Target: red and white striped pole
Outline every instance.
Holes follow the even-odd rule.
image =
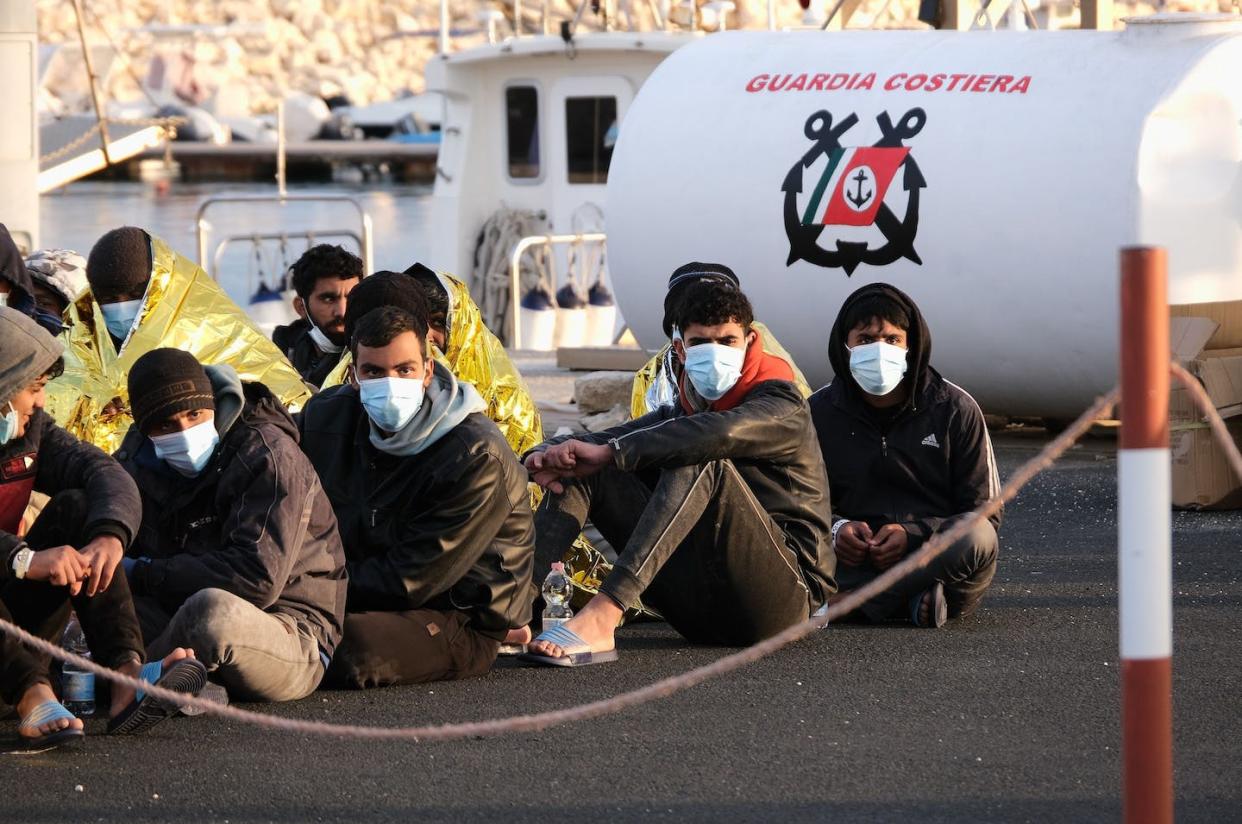
[[[1123,765],[1123,821],[1127,824],[1170,824],[1173,820],[1172,712],[1172,636],[1171,491],[1168,412],[1170,380],[1169,318],[1167,300],[1167,258],[1163,248],[1140,247],[1121,250],[1121,424],[1118,461],[1119,590]]]

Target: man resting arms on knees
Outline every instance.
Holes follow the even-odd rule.
[[[884,283],[861,288],[845,301],[830,334],[829,356],[836,378],[810,398],[811,411],[834,493],[833,523],[834,547],[841,564],[837,577],[843,590],[858,588],[904,558],[959,517],[999,494],[999,482],[992,448],[981,410],[971,396],[930,367],[931,335],[918,308],[906,294]],[[862,615],[873,621],[906,616],[919,627],[940,627],[947,619],[973,613],[994,575],[998,548],[999,512],[931,562],[861,608]]]
[[[359,688],[476,677],[490,670],[505,634],[530,623],[533,526],[525,473],[495,424],[483,414],[484,403],[476,391],[429,355],[427,309],[416,293],[417,314],[389,306],[368,313],[356,322],[351,343],[353,366],[349,383],[324,391],[310,401],[302,417],[303,447],[323,481],[337,516],[348,562],[349,594],[343,641],[329,672],[328,684]]]
[[[59,642],[72,608],[76,611],[95,663],[184,692],[196,693],[205,683],[205,671],[184,649],[170,649],[162,662],[143,668],[144,650],[127,582],[118,569],[124,549],[137,531],[142,508],[132,481],[112,458],[58,428],[43,410],[44,387],[60,370],[62,345],[24,315],[10,308],[0,308],[0,616],[47,640]],[[51,688],[48,657],[28,649],[6,635],[0,641],[0,696],[20,714],[19,737],[32,746],[53,746],[82,736],[82,724],[57,702]],[[177,709],[149,696],[138,702],[132,688],[112,686],[110,731],[141,732]],[[34,490],[52,497],[23,539],[19,524]]]
[[[834,563],[828,535],[829,488],[805,401],[796,389],[788,363],[764,352],[752,325],[750,301],[732,285],[703,282],[692,285],[675,318],[683,338],[673,344],[683,369],[678,402],[615,428],[577,439],[550,441],[528,455],[525,463],[535,479],[549,491],[536,515],[537,561],[541,569],[559,558],[589,518],[620,555],[596,596],[566,624],[543,633],[533,643],[527,660],[564,667],[615,659],[614,631],[624,611],[641,596],[686,638],[697,643],[746,644],[771,636],[809,616],[835,590]]]
[[[303,698],[317,688],[340,636],[345,594],[344,559],[333,513],[316,474],[298,446],[298,430],[287,412],[263,384],[241,382],[230,366],[204,367],[189,353],[165,347],[144,354],[129,371],[128,388],[135,421],[116,455],[139,486],[143,508],[142,528],[125,561],[148,648],[155,655],[175,646],[190,646],[232,698],[253,701],[285,701]]]

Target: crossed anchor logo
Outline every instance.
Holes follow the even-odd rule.
[[[841,139],[860,119],[852,113],[834,125],[832,114],[824,109],[811,115],[804,126],[804,135],[815,143],[789,171],[781,188],[785,193],[784,223],[790,246],[787,267],[800,259],[825,268],[842,268],[848,276],[862,263],[880,267],[904,258],[921,266],[922,262],[913,245],[917,234],[920,193],[927,184],[906,142],[918,135],[927,121],[923,108],[912,108],[894,125],[887,111],[876,118],[882,137],[873,146],[842,146]],[[876,227],[885,240],[881,245],[838,237],[823,246],[820,239],[829,226],[848,231],[848,227]],[[898,218],[887,196],[899,173],[906,200],[904,215]],[[804,196],[805,172],[823,159],[823,169],[813,188]]]

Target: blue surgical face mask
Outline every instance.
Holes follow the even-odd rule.
[[[8,412],[0,416],[0,445],[6,444],[16,436],[19,425],[19,415],[15,407],[10,403]]]
[[[379,378],[359,381],[360,400],[371,421],[381,430],[392,433],[397,432],[404,428],[421,408],[426,393],[421,379],[395,378]]]
[[[704,398],[710,401],[719,400],[739,381],[747,349],[712,343],[693,345],[686,348],[685,371],[696,391]]]
[[[127,337],[142,307],[143,299],[133,300],[99,305],[104,318],[106,326],[111,336],[122,341]]]
[[[850,372],[864,392],[874,396],[884,396],[896,389],[901,382],[907,370],[907,349],[881,341],[850,348]]]
[[[219,435],[215,428],[215,420],[208,420],[184,430],[163,435],[151,436],[156,455],[181,474],[191,478],[201,473],[210,459],[219,441]]]

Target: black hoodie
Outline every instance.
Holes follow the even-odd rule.
[[[183,477],[156,456],[150,439],[131,426],[116,456],[137,483],[143,502],[142,525],[127,555],[145,560],[135,565],[130,581],[134,594],[153,596],[171,613],[200,589],[223,589],[268,612],[284,613],[307,625],[329,657],[341,638],[346,592],[345,559],[333,510],[315,471],[298,446],[299,434],[293,420],[264,384],[240,382],[232,372],[208,366],[216,397],[216,425],[221,441],[203,472],[193,478]]]
[[[276,327],[271,338],[278,348],[285,354],[304,381],[319,389],[327,377],[340,361],[341,353],[325,353],[320,350],[311,335],[311,325],[308,320],[300,318],[289,324]]]
[[[931,335],[920,310],[906,294],[888,284],[872,284],[855,291],[844,303],[830,333],[829,360],[837,377],[808,400],[833,492],[833,520],[863,520],[874,530],[888,523],[902,524],[909,535],[908,549],[912,552],[951,518],[969,511],[998,494],[1000,485],[992,447],[981,409],[966,391],[942,378],[930,365]],[[856,301],[879,292],[899,301],[912,320],[907,335],[908,365],[903,384],[908,390],[906,403],[892,411],[872,408],[850,372],[846,340],[849,330],[842,327],[842,320]],[[999,513],[989,520],[999,530],[1001,517]]]
[[[33,284],[20,252],[5,224],[0,224],[0,281],[6,282],[9,287],[7,305],[33,318],[34,297]]]
[[[9,307],[21,312],[34,320],[51,335],[56,336],[64,329],[61,318],[38,308],[35,296],[33,283],[22,256],[8,229],[4,224],[0,224],[0,281],[7,282],[10,288],[6,303]]]

